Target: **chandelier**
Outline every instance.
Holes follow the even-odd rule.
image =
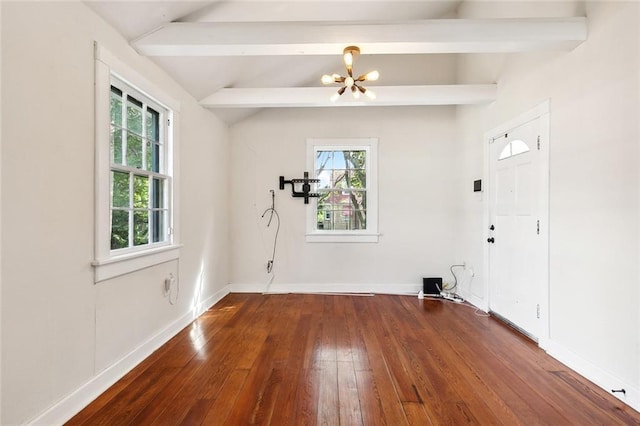
[[[329,99],[334,103],[346,90],[350,90],[354,98],[358,99],[362,93],[371,99],[375,99],[375,94],[372,90],[364,88],[360,83],[367,81],[376,81],[379,77],[379,72],[374,70],[366,74],[361,75],[355,79],[353,76],[353,66],[354,58],[360,53],[360,49],[356,46],[347,46],[343,52],[343,59],[346,67],[347,73],[346,77],[336,74],[330,75],[326,74],[322,76],[321,80],[323,84],[330,84],[337,83],[343,86]]]

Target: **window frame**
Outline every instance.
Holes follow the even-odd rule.
[[[360,230],[320,230],[316,229],[317,217],[317,198],[311,198],[307,209],[306,226],[306,242],[350,242],[377,243],[379,235],[378,230],[378,172],[377,168],[378,158],[378,138],[308,138],[307,143],[307,167],[312,177],[316,178],[316,151],[366,151],[366,208],[366,229]]]
[[[179,258],[180,253],[179,232],[179,211],[177,153],[179,131],[178,131],[180,104],[138,72],[121,61],[101,46],[95,43],[95,218],[94,245],[94,283],[99,282],[158,264]],[[168,235],[167,241],[111,250],[111,180],[112,168],[110,146],[110,107],[111,87],[114,80],[119,81],[154,104],[166,110],[165,118],[169,123],[165,140],[165,169],[162,173],[168,175],[167,190],[167,206],[169,211],[167,219]],[[142,169],[140,175],[146,174]]]
[[[113,178],[116,173],[126,174],[129,188],[128,206],[116,206],[112,205],[113,193],[110,199],[110,207],[112,220],[115,211],[127,212],[128,220],[128,242],[127,247],[111,249],[111,255],[116,256],[163,246],[171,243],[172,234],[171,229],[171,175],[168,161],[170,150],[167,137],[171,130],[169,119],[171,110],[149,98],[113,74],[111,80],[111,97],[114,88],[118,91],[122,104],[122,123],[114,123],[121,133],[122,143],[129,138],[124,135],[134,134],[140,138],[142,154],[142,167],[138,168],[130,165],[110,162],[110,187],[113,191]],[[157,114],[158,126],[157,142],[159,146],[158,153],[158,171],[149,169],[146,146],[149,139],[146,133],[145,114],[149,109]],[[134,237],[135,212],[146,212],[148,216],[147,222],[149,226],[149,242],[142,244],[136,245]],[[130,98],[139,103],[142,110],[142,128],[139,135],[128,127],[125,110],[129,107]],[[137,177],[147,178],[148,194],[147,207],[136,207],[134,200],[135,181]],[[164,241],[152,242],[155,228],[153,211],[166,211],[163,222]],[[161,180],[162,208],[153,208],[153,197],[152,184],[153,180]],[[128,150],[123,149],[121,153],[123,160],[127,158]]]

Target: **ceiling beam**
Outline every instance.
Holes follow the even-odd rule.
[[[584,17],[568,18],[502,19],[447,19],[398,22],[350,22],[338,23],[308,22],[252,22],[230,23],[203,22],[185,23],[169,23],[131,43],[140,54],[148,56],[235,56],[290,55],[340,55],[345,45],[358,45],[364,54],[408,54],[514,52],[548,49],[555,50],[571,50],[587,38],[587,23]]]
[[[335,102],[330,102],[330,97],[337,91],[337,87],[264,88],[224,88],[201,100],[200,104],[205,107],[212,108],[263,108],[286,107],[325,107],[348,106],[414,106],[486,104],[495,100],[497,88],[495,84],[485,84],[481,85],[439,85],[417,86],[373,86],[369,87],[377,94],[375,101],[363,96],[356,100],[350,93],[345,93]]]

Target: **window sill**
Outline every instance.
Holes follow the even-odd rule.
[[[380,234],[376,233],[335,233],[318,233],[306,234],[306,242],[318,243],[316,242],[325,243],[377,243]]]
[[[94,283],[98,283],[113,278],[179,258],[181,245],[170,245],[143,251],[125,254],[104,259],[98,259],[91,263],[94,268]]]

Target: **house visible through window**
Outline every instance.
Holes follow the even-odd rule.
[[[167,110],[153,102],[118,80],[113,78],[111,87],[110,100],[110,177],[111,187],[110,214],[111,218],[110,241],[111,251],[166,242],[169,236],[169,183],[170,177],[167,172],[167,146],[166,142],[167,128]]]
[[[308,149],[309,165],[319,182],[316,189],[320,196],[312,203],[313,212],[308,220],[307,233],[307,241],[329,241],[333,242],[352,241],[373,242],[377,241],[377,178],[376,174],[377,156],[377,140],[373,139],[313,139],[308,141]]]

